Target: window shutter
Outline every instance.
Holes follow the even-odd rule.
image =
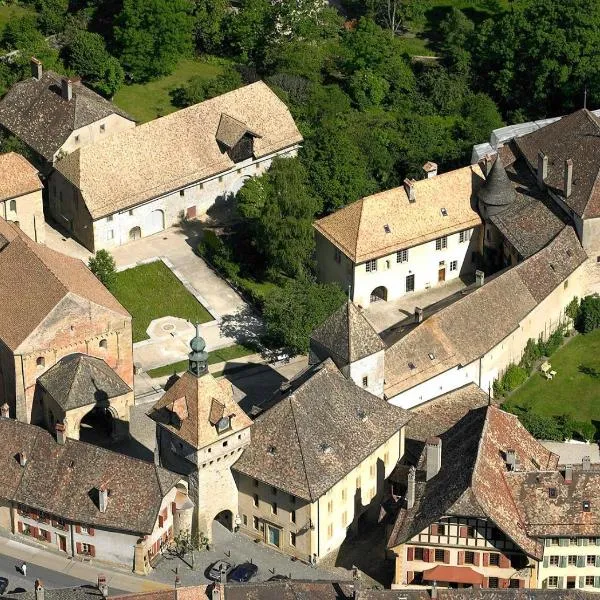
[[[445,550],[444,553],[444,563],[446,564],[450,564],[450,552],[449,550]]]
[[[525,586],[525,580],[523,579],[519,579],[518,582],[519,588],[524,588]]]
[[[439,530],[437,524],[432,524],[430,527],[430,534],[433,535],[438,535]]]
[[[38,528],[36,527],[31,527],[31,536],[35,538],[39,537],[38,536]]]
[[[568,546],[569,544],[569,539],[567,538],[559,538],[559,546],[564,547]]]
[[[412,583],[414,576],[414,575],[413,571],[407,571],[406,578],[406,583],[408,584]]]
[[[551,545],[551,539],[549,538],[545,538],[544,543],[545,546],[547,547]]]
[[[502,568],[509,568],[510,566],[510,561],[508,557],[503,554],[500,554],[499,563],[499,567]]]
[[[435,551],[432,549],[428,549],[424,550],[424,559],[428,562],[434,562],[435,558]]]
[[[413,561],[414,559],[414,548],[412,547],[408,547],[407,550],[407,560],[409,561]]]
[[[159,515],[158,520],[158,524],[159,528],[161,528],[163,527],[163,523],[164,519],[162,515]]]
[[[579,588],[584,588],[585,586],[585,577],[581,576],[579,578]]]
[[[596,555],[595,558],[595,567],[600,567],[600,555]]]
[[[80,542],[76,542],[76,550],[77,554],[81,554],[82,552],[82,546]]]
[[[482,587],[487,589],[489,586],[489,582],[487,577],[484,577],[482,583]]]
[[[88,528],[88,533],[90,536],[94,536],[95,534],[95,529],[91,527]]]
[[[459,528],[459,537],[465,538],[468,537],[468,529],[466,526],[462,526],[460,527]]]
[[[585,567],[586,557],[582,555],[578,556],[576,561],[577,567]]]
[[[80,525],[76,525],[75,529],[77,534],[80,534],[81,533],[81,529]]]
[[[510,584],[510,580],[509,579],[501,578],[499,580],[499,587],[502,588],[508,588]]]
[[[463,565],[464,564],[465,552],[463,551],[459,551],[458,554],[458,563],[459,565]]]
[[[89,553],[91,557],[95,557],[95,546],[91,545],[89,545]]]
[[[582,540],[582,544],[583,546],[587,546],[589,542],[588,538],[579,538]]]
[[[600,545],[600,538],[596,538],[595,541],[595,545]]]
[[[558,584],[557,586],[559,589],[563,589],[564,587],[564,577],[558,577]]]
[[[173,515],[175,515],[176,511],[176,502],[172,502],[171,505],[171,510]]]
[[[562,568],[566,568],[567,566],[567,556],[561,556],[560,559],[560,567]]]
[[[544,568],[548,568],[549,566],[549,558],[547,555],[543,560],[543,566]]]
[[[598,588],[599,586],[600,588],[600,576],[594,576],[594,587]]]
[[[17,525],[18,531],[19,533],[23,533],[23,524],[20,520]]]
[[[483,562],[483,566],[489,566],[489,553],[485,552],[482,557],[483,559],[482,564]]]
[[[577,545],[579,546],[583,546],[584,544],[584,538],[580,538],[582,537],[578,538],[577,539]]]

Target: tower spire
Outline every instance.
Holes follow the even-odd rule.
[[[205,350],[206,344],[200,333],[200,324],[196,323],[196,336],[191,340],[190,345],[191,351],[188,356],[189,358],[189,362],[188,371],[195,376],[199,377],[203,375],[207,372],[207,366],[208,354]]]

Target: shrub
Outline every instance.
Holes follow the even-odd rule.
[[[114,285],[116,277],[116,271],[114,258],[112,256],[107,250],[101,249],[96,252],[94,256],[89,258],[88,265],[89,268],[96,277],[101,281],[104,286],[110,290]]]
[[[578,369],[580,372],[590,376],[594,378],[600,378],[600,364],[581,364]]]
[[[579,317],[580,311],[580,307],[579,300],[576,295],[572,300],[567,306],[565,310],[565,314],[571,319],[572,319],[573,323],[577,323]]]
[[[532,369],[534,363],[540,358],[542,354],[540,350],[539,346],[533,338],[530,338],[527,342],[519,365],[528,371]]]
[[[501,396],[513,390],[526,381],[528,374],[527,370],[521,366],[511,363],[507,368],[502,377],[493,382],[494,395]]]
[[[563,335],[564,327],[560,325],[548,338],[544,343],[541,339],[539,345],[542,354],[549,357],[560,347],[563,341]]]
[[[593,295],[589,295],[582,299],[579,312],[578,321],[576,325],[578,330],[584,333],[588,333],[599,327],[600,327],[600,297],[597,293]]]

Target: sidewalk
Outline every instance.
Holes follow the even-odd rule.
[[[64,554],[32,546],[17,540],[13,535],[2,532],[0,536],[0,554],[10,557],[17,562],[25,562],[30,565],[34,565],[67,575],[93,584],[97,583],[98,576],[102,574],[106,577],[109,588],[129,592],[143,592],[169,589],[173,586],[102,566],[82,562],[77,559],[69,558]]]

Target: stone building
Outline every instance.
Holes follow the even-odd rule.
[[[73,152],[58,163],[49,183],[49,208],[53,217],[91,251],[118,246],[139,238],[154,234],[181,221],[204,213],[217,202],[224,203],[240,189],[247,178],[264,173],[276,156],[295,156],[302,138],[286,105],[262,82],[257,82],[147,123]]]
[[[478,164],[437,175],[437,168],[428,162],[428,178],[418,181],[405,180],[404,186],[385,191],[359,200],[315,222],[317,263],[319,280],[325,282],[336,282],[349,291],[350,299],[364,308],[376,300],[394,300],[408,294],[424,290],[461,276],[472,274],[477,267],[481,251],[481,219],[475,207],[476,193],[485,181]]]
[[[252,427],[252,441],[234,466],[239,496],[240,527],[243,532],[284,553],[306,560],[318,560],[341,545],[348,534],[357,533],[365,524],[377,522],[387,478],[404,452],[404,427],[410,418],[409,413],[388,403],[356,385],[342,374],[330,358],[321,364],[311,367],[290,383],[289,390],[277,394],[266,411],[257,417]]]
[[[45,430],[1,416],[0,421],[0,527],[12,533],[32,538],[43,547],[62,552],[70,556],[132,568],[138,573],[147,573],[161,548],[190,523],[187,513],[191,510],[186,487],[180,476],[149,463],[62,436],[56,440]]]
[[[12,152],[5,154],[0,154],[0,216],[6,221],[13,222],[34,241],[41,243],[45,242],[45,223],[42,199],[42,186],[37,169],[22,156],[16,153]]]
[[[61,157],[79,148],[97,141],[115,132],[135,127],[134,120],[112,103],[85,86],[77,79],[65,78],[51,71],[44,71],[41,62],[32,57],[31,62],[31,77],[13,85],[0,102],[0,127],[9,132],[28,146],[38,158],[39,165],[44,175],[48,175],[53,164]]]
[[[191,342],[188,370],[168,389],[147,415],[156,422],[156,462],[162,466],[186,476],[189,482],[189,494],[195,506],[194,512],[193,531],[204,534],[211,541],[213,520],[217,519],[231,529],[238,524],[238,496],[236,484],[231,469],[250,442],[250,429],[252,422],[233,398],[232,384],[224,379],[217,381],[207,370],[208,354],[204,351],[205,345],[198,328],[197,335]]]
[[[0,219],[0,306],[0,403],[8,403],[11,415],[24,422],[44,423],[44,415],[40,397],[36,392],[38,378],[64,357],[77,353],[98,357],[114,370],[127,386],[133,387],[133,370],[131,316],[126,311],[80,260],[73,259],[32,241],[17,227]]]

